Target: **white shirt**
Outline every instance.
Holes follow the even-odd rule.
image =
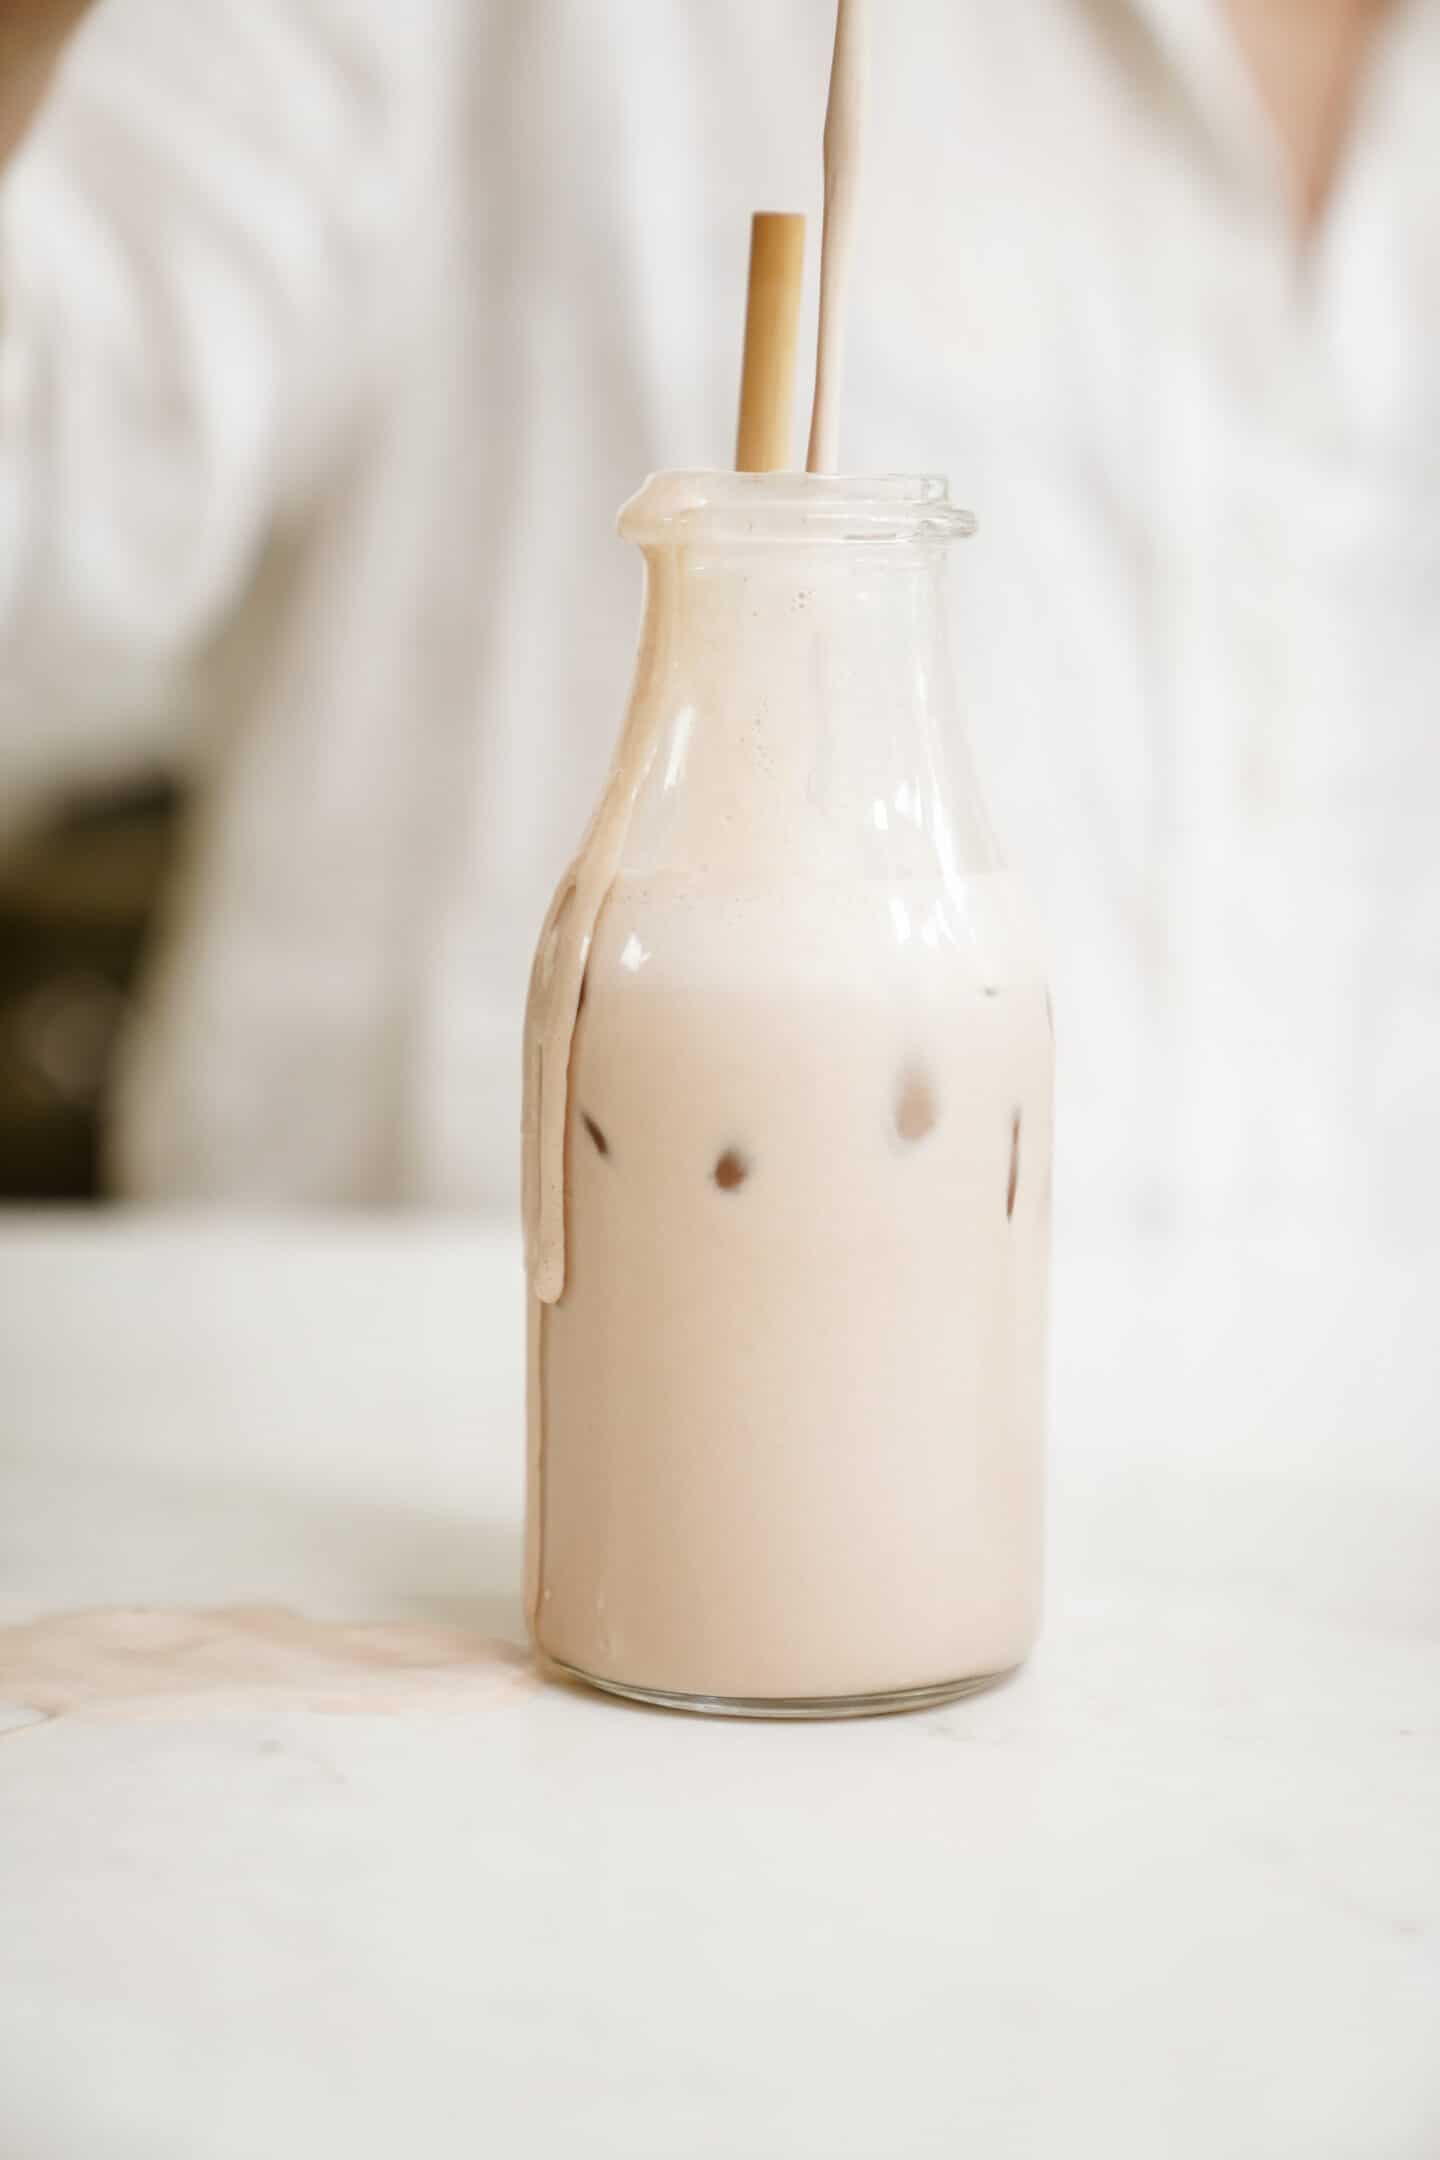
[[[612,536],[614,508],[650,467],[725,463],[731,454],[749,211],[818,207],[829,0],[383,4],[385,0],[105,0],[4,192],[0,404],[1,777],[15,798],[38,777],[133,751],[141,716],[181,714],[203,776],[202,806],[125,1071],[116,1159],[133,1191],[223,1199],[506,1200],[515,1190],[520,1011],[533,931],[596,793],[620,719],[638,609],[638,566]],[[863,247],[855,285],[841,451],[852,470],[944,470],[981,527],[951,567],[957,662],[994,816],[1049,925],[1060,1039],[1059,1202],[1071,1219],[1324,1223],[1391,1240],[1433,1236],[1440,1209],[1440,851],[1435,848],[1440,670],[1440,195],[1433,178],[1440,0],[1407,0],[1382,33],[1324,227],[1300,258],[1275,145],[1213,0],[913,0],[876,11]]]

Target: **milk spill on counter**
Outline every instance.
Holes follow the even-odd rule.
[[[0,1736],[35,1729],[56,1718],[80,1716],[122,1722],[285,1713],[400,1717],[465,1714],[525,1698],[533,1678],[518,1647],[457,1624],[429,1621],[344,1622],[312,1618],[280,1606],[206,1608],[120,1607],[50,1613],[0,1628]]]

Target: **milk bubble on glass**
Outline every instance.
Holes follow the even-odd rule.
[[[1048,1000],[1027,911],[996,853],[962,746],[952,691],[940,573],[946,540],[969,525],[935,481],[698,474],[657,476],[621,517],[647,554],[647,602],[632,702],[611,784],[540,942],[527,1029],[527,1232],[532,1272],[528,1604],[537,1649],[604,1687],[700,1707],[825,1714],[936,1699],[1017,1664],[1035,1639],[1040,1591],[1052,1057]]]

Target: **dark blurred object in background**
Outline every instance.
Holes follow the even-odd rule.
[[[150,780],[123,791],[77,801],[0,866],[0,1201],[86,1201],[100,1197],[100,1127],[112,1054],[134,981],[149,925],[172,858],[180,795],[169,781]]]

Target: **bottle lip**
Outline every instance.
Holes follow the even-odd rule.
[[[617,529],[621,536],[642,546],[681,546],[719,542],[791,542],[938,543],[969,536],[977,528],[973,514],[950,503],[947,480],[941,475],[824,475],[790,471],[758,473],[695,470],[654,472],[618,512]]]

